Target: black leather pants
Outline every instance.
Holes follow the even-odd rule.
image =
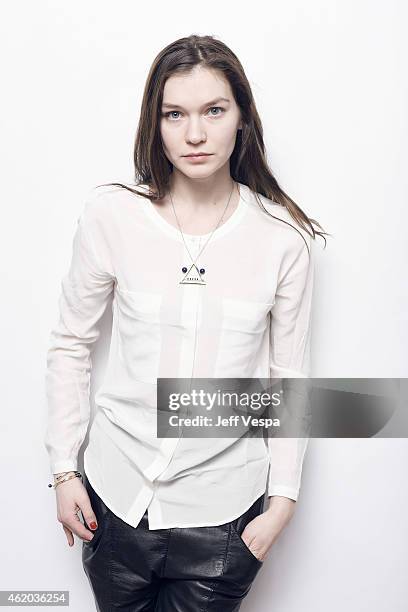
[[[129,525],[109,510],[84,476],[84,482],[98,522],[98,527],[91,542],[82,542],[82,563],[94,594],[96,609],[100,612],[109,612],[119,610],[123,612],[234,612],[240,609],[241,604],[262,564],[249,549],[241,538],[241,534],[248,523],[263,511],[264,494],[239,518],[218,526],[171,528],[148,530],[147,509],[136,529]]]

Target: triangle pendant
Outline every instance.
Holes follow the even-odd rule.
[[[200,273],[196,265],[192,264],[190,268],[183,278],[180,282],[179,284],[193,284],[206,285],[206,283],[202,278]]]

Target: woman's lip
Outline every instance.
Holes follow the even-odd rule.
[[[206,161],[211,155],[209,154],[205,154],[201,155],[195,155],[185,156],[185,159],[189,160],[190,162],[197,163]]]
[[[184,157],[203,157],[208,156],[213,154],[193,154],[191,155],[187,155]]]

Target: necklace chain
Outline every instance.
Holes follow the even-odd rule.
[[[227,203],[225,207],[222,215],[217,224],[210,234],[210,235],[198,254],[195,259],[193,259],[185,241],[184,237],[179,220],[176,213],[171,193],[171,191],[169,191],[171,202],[176,219],[184,244],[189,255],[194,265],[197,260],[208,243],[211,238],[213,234],[220,224],[224,216],[229,205],[232,194],[234,187],[234,181]]]

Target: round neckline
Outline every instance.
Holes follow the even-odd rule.
[[[245,200],[245,196],[249,190],[247,186],[237,181],[239,192],[239,198],[237,206],[231,216],[219,227],[213,233],[212,240],[216,239],[226,234],[242,220],[247,207]],[[147,198],[143,198],[145,205],[144,209],[152,221],[166,233],[170,236],[181,242],[183,241],[179,228],[175,227],[162,217],[151,200]],[[199,242],[204,239],[209,238],[213,230],[205,234],[189,234],[183,231],[184,238],[191,242]]]

